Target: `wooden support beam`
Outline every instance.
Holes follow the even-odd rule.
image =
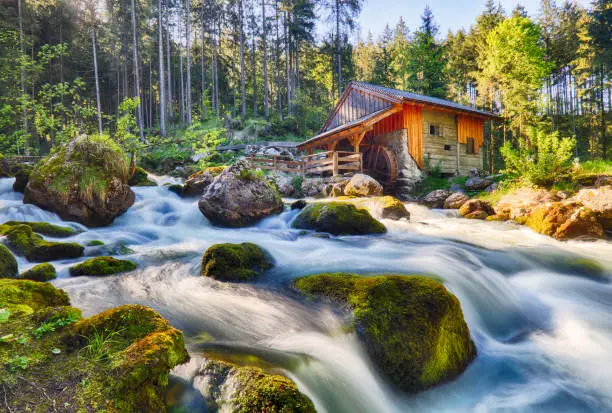
[[[332,175],[334,176],[339,174],[338,165],[338,152],[334,151],[332,156],[333,158],[333,164]]]

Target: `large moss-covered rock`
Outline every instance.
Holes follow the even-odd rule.
[[[87,319],[82,319],[79,309],[71,307],[67,294],[50,284],[24,280],[0,280],[0,338],[0,364],[4,373],[0,376],[0,386],[6,391],[1,405],[8,411],[28,411],[37,412],[62,411],[86,412],[101,411],[118,413],[122,412],[165,411],[165,390],[170,369],[188,359],[181,332],[175,329],[158,314],[149,308],[135,305],[121,306]]]
[[[410,214],[403,202],[392,196],[386,195],[388,196],[374,197],[366,197],[362,198],[341,196],[334,199],[334,202],[348,203],[353,205],[358,208],[366,208],[375,218],[382,219],[398,220],[403,219],[410,219]]]
[[[251,169],[247,161],[241,160],[223,171],[214,181],[200,199],[198,205],[201,212],[214,224],[231,227],[243,227],[253,225],[262,218],[282,212],[283,208],[282,200],[276,189],[262,175]]]
[[[52,242],[44,240],[41,236],[33,232],[32,228],[28,225],[17,225],[13,226],[0,226],[0,232],[6,236],[8,246],[19,255],[25,256],[28,261],[37,262],[42,262],[82,257],[84,251],[84,247],[76,243]]]
[[[75,235],[76,231],[69,227],[55,225],[45,222],[37,222],[15,221],[8,221],[0,225],[0,231],[5,231],[9,229],[6,227],[12,227],[20,225],[25,225],[30,227],[33,232],[43,235],[59,238],[69,237]]]
[[[33,267],[21,274],[19,278],[42,282],[49,281],[56,278],[56,271],[52,264],[47,263],[43,263]]]
[[[354,205],[343,202],[328,202],[322,203],[311,204],[304,208],[296,218],[292,224],[294,228],[314,230],[320,232],[326,232],[335,235],[352,235],[375,234],[385,233],[386,229],[384,225],[373,217],[366,209],[356,208]]]
[[[221,174],[227,167],[209,167],[197,172],[198,173],[193,174],[186,179],[183,187],[181,195],[186,197],[197,196],[202,196],[217,176]]]
[[[227,413],[315,413],[316,411],[311,400],[300,392],[294,382],[282,375],[268,373],[257,367],[245,367],[221,361],[206,359],[197,372],[194,380],[202,393],[206,395],[207,401],[212,408],[223,406],[221,411]]]
[[[604,238],[604,232],[595,212],[589,208],[577,202],[554,202],[552,203],[543,205],[534,209],[525,221],[525,225],[529,227],[536,232],[562,240],[581,237],[594,238]]]
[[[16,259],[6,246],[0,244],[0,278],[13,278],[17,277],[18,273],[18,265]]]
[[[495,215],[495,211],[488,202],[481,200],[477,199],[473,199],[465,202],[459,209],[459,215],[465,218],[472,219],[479,219],[483,220],[490,216]]]
[[[364,343],[370,356],[381,372],[402,390],[410,392],[418,391],[453,379],[463,372],[476,355],[476,349],[463,316],[459,300],[440,283],[432,279],[418,276],[384,276],[362,277],[350,274],[337,273],[315,275],[298,278],[295,282],[295,288],[309,295],[326,297],[351,309],[357,334]]]
[[[135,167],[134,171],[128,181],[129,186],[157,186],[157,183],[153,181],[148,178],[148,173],[144,169],[140,167]]]
[[[42,208],[55,212],[64,219],[77,221],[90,227],[106,226],[112,223],[115,217],[123,213],[134,203],[135,197],[128,184],[128,169],[121,149],[108,138],[93,136],[81,136],[68,143],[40,162],[31,174],[24,195],[24,202],[34,204]]]
[[[273,266],[272,258],[267,252],[255,244],[251,243],[233,244],[229,243],[212,245],[205,253],[202,260],[201,275],[213,278],[222,281],[246,281],[255,277]]]
[[[121,260],[108,256],[102,256],[89,259],[68,269],[71,276],[82,276],[86,275],[93,276],[102,276],[116,274],[131,271],[136,268],[136,264],[128,260]]]

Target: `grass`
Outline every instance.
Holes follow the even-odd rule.
[[[110,331],[104,330],[100,332],[95,327],[93,331],[89,336],[82,336],[87,344],[82,349],[86,357],[91,360],[97,362],[108,359],[113,347],[118,341],[119,336],[124,329],[116,331]]]
[[[608,160],[591,160],[581,163],[581,172],[584,174],[603,174],[612,175],[612,161]]]

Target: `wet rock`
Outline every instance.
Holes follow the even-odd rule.
[[[481,178],[476,176],[476,177],[469,178],[465,183],[465,189],[468,191],[482,191],[493,183],[491,180],[485,178]]]
[[[575,196],[571,198],[571,201],[578,202],[592,210],[596,215],[600,223],[605,231],[612,231],[612,186],[607,185],[596,188],[584,188],[578,191],[578,192]]]
[[[182,196],[183,194],[183,186],[179,184],[173,184],[167,186],[167,189],[172,192],[179,196]]]
[[[265,180],[263,176],[252,170],[249,163],[242,160],[229,167],[219,175],[215,179],[200,199],[198,205],[202,213],[214,224],[230,227],[244,227],[254,224],[262,218],[282,212],[283,208],[282,198],[273,186]]]
[[[298,209],[300,210],[306,207],[309,204],[304,200],[302,199],[294,201],[291,205],[291,209],[293,210]]]
[[[562,200],[555,193],[544,189],[525,188],[520,188],[501,197],[494,208],[497,215],[507,216],[511,219],[519,222],[525,219],[536,208],[541,205],[552,202],[556,202]]]
[[[200,274],[221,281],[237,282],[250,280],[256,277],[265,271],[273,267],[273,262],[270,254],[255,244],[251,243],[234,244],[228,243],[223,244],[216,244],[210,247],[203,256]]]
[[[148,173],[144,169],[140,167],[136,167],[131,177],[129,178],[128,183],[131,186],[157,186],[157,183],[153,181],[148,178]]]
[[[410,214],[403,202],[396,198],[387,195],[382,197],[355,198],[351,197],[340,197],[335,200],[335,202],[341,202],[351,204],[358,208],[366,208],[375,218],[397,220],[403,219],[410,220]]]
[[[426,206],[430,208],[442,208],[446,199],[451,195],[450,191],[443,189],[439,189],[433,191],[429,193],[419,201],[419,203]]]
[[[117,216],[122,214],[134,203],[135,197],[128,184],[128,169],[121,149],[109,139],[96,136],[80,136],[41,161],[32,172],[24,194],[24,203],[30,203],[56,213],[66,220],[74,220],[90,227],[109,226]]]
[[[257,367],[244,367],[218,360],[206,359],[199,368],[194,379],[194,385],[206,397],[209,407],[216,409],[222,407],[222,411],[226,413],[243,413],[250,412],[273,413],[277,412],[296,413],[317,413],[310,399],[299,391],[294,382],[287,378],[278,374],[268,373]]]
[[[458,209],[469,200],[469,198],[466,194],[456,192],[447,197],[444,202],[443,208],[446,209]]]
[[[462,217],[470,219],[479,219],[483,220],[491,215],[495,215],[495,212],[489,203],[485,201],[477,199],[473,199],[464,203],[459,209],[459,213]]]
[[[597,218],[597,214],[591,209],[577,202],[553,202],[553,203],[542,205],[533,210],[533,211],[525,221],[525,225],[539,233],[553,237],[560,240],[564,240],[582,237],[587,238],[604,238],[604,232],[602,227]]]
[[[52,224],[45,222],[37,222],[15,221],[8,221],[0,225],[0,232],[9,229],[6,227],[12,227],[20,225],[25,225],[30,227],[32,231],[39,234],[57,238],[69,237],[77,234],[77,232],[70,227],[60,226]]]
[[[18,264],[15,258],[8,248],[0,243],[0,278],[16,278],[18,275]]]
[[[321,192],[320,189],[322,182],[319,178],[309,178],[304,180],[302,183],[301,190],[304,196],[309,197],[314,197],[321,196]]]
[[[382,196],[383,192],[383,188],[381,184],[377,182],[374,178],[364,174],[355,174],[349,181],[344,189],[344,194],[348,196],[366,197],[373,196]]]
[[[495,182],[494,183],[485,188],[484,191],[487,193],[491,193],[497,190],[498,188],[498,184],[499,183]]]
[[[294,286],[300,291],[310,296],[324,297],[352,310],[352,325],[374,363],[383,374],[402,391],[416,392],[453,379],[462,373],[476,355],[476,348],[471,338],[458,299],[440,283],[429,278],[417,276],[369,276],[365,277],[342,273],[312,275],[296,279]]]
[[[121,260],[108,256],[102,256],[89,259],[77,265],[70,267],[69,270],[71,276],[102,276],[116,274],[131,271],[136,269],[136,264],[128,260]]]
[[[72,243],[52,242],[44,240],[40,235],[34,233],[29,225],[17,225],[15,226],[0,226],[0,232],[6,236],[8,246],[15,252],[20,255],[25,256],[28,261],[37,262],[43,262],[55,260],[68,259],[81,257],[84,251],[84,247],[76,243]]]
[[[34,166],[25,164],[19,166],[15,172],[14,177],[15,175],[15,181],[13,185],[13,191],[17,192],[24,193],[26,187],[30,177],[33,167]]]
[[[189,176],[185,182],[182,189],[182,196],[188,197],[197,196],[201,196],[205,193],[216,177],[220,175],[226,167],[209,167]]]
[[[46,282],[56,278],[56,271],[52,264],[46,263],[42,263],[31,268],[20,275],[19,278],[24,279],[41,282]]]
[[[296,218],[293,223],[293,227],[299,229],[308,229],[320,232],[326,232],[335,235],[353,235],[378,234],[386,232],[385,226],[370,215],[366,209],[359,209],[351,204],[339,202],[324,202],[308,205]]]

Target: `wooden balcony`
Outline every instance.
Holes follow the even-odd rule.
[[[251,156],[249,159],[254,166],[261,169],[282,172],[294,173],[304,175],[322,175],[327,173],[330,175],[338,175],[363,171],[363,153],[343,151],[327,151],[305,156],[297,160],[281,156],[263,157],[259,157]]]

